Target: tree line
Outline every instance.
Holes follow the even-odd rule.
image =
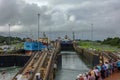
[[[102,43],[103,44],[107,44],[112,46],[116,46],[120,47],[120,38],[119,37],[115,37],[113,38],[108,38],[103,40]]]
[[[18,37],[13,37],[9,36],[11,37],[0,36],[0,44],[6,44],[6,45],[10,44],[14,44],[20,42],[24,41],[20,38]]]

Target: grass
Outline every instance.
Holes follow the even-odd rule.
[[[11,50],[9,49],[5,52],[10,53],[19,49],[23,49],[23,47],[24,43],[22,42],[14,44],[11,44],[11,46],[15,47],[15,50]],[[3,53],[4,51],[5,50],[0,50],[0,53]]]
[[[22,42],[20,43],[15,44],[11,45],[16,47],[16,49],[23,48],[24,43]]]
[[[115,46],[105,45],[103,45],[100,43],[87,41],[79,41],[78,43],[82,48],[91,49],[89,48],[101,51],[110,51],[115,52],[118,51],[116,52],[120,51],[120,48],[119,48]]]

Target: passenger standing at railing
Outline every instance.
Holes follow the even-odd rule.
[[[108,62],[104,62],[106,63],[104,64],[106,67],[106,77],[110,76],[109,75],[109,72],[108,68],[109,68]]]
[[[79,74],[76,79],[77,80],[79,80]]]
[[[87,79],[88,80],[89,80],[88,73],[87,71],[85,74],[85,75]]]
[[[101,67],[101,71],[99,72],[101,72],[101,76],[102,80],[106,79],[105,78],[105,71],[103,67]]]
[[[113,68],[112,69],[112,73],[116,71],[117,69],[117,60],[112,60],[111,63]]]
[[[98,80],[99,78],[99,71],[97,67],[95,67],[93,71],[94,71],[95,75],[95,80]]]
[[[90,71],[88,74],[88,80],[95,80],[95,77],[91,75]]]
[[[84,80],[88,80],[88,75],[85,73],[83,76]]]
[[[36,76],[36,80],[42,80],[41,75],[40,77],[40,73],[36,73],[35,76]]]
[[[113,65],[113,72],[115,72],[117,67],[116,61],[117,62],[115,59],[112,63]]]
[[[120,73],[120,60],[118,60],[117,63],[117,68]]]
[[[90,73],[91,76],[95,78],[95,73],[93,69],[91,69],[89,73]]]
[[[105,79],[106,77],[106,71],[107,69],[104,63],[103,65],[102,63],[101,68],[103,68],[105,71]]]
[[[111,60],[108,65],[109,65],[109,75],[111,75],[112,74],[114,69],[113,68],[113,62]]]
[[[111,60],[113,61],[107,62],[106,63],[101,65],[101,70],[99,71],[97,67],[95,67],[94,71],[92,68],[88,73],[88,74],[83,80],[103,80],[109,76],[110,74],[111,76],[113,72],[117,70],[113,69],[116,68],[118,69],[118,72],[120,72],[120,60],[116,61],[115,61]],[[97,75],[100,77],[95,79],[95,77],[93,76]],[[82,79],[78,79],[78,78],[75,80],[80,80]],[[88,78],[88,79],[85,78],[89,77]],[[100,72],[100,76],[99,75]],[[96,74],[97,73],[99,74]],[[80,75],[79,74],[79,76],[80,76]],[[83,77],[84,77],[84,76],[83,75]]]
[[[26,77],[27,79],[29,76],[29,70],[27,70],[24,74]]]
[[[101,70],[101,64],[99,64],[95,67],[97,67],[100,72]]]
[[[79,80],[84,80],[84,78],[82,74],[79,74]]]

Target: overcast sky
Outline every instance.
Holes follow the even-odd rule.
[[[114,37],[119,36],[120,38],[120,0],[0,0],[0,34],[2,35],[6,34],[7,36],[9,29],[8,24],[12,25],[10,27],[11,35],[14,36],[19,36],[21,37],[30,36],[31,33],[34,37],[35,38],[37,38],[38,22],[38,15],[36,14],[40,13],[40,34],[45,31],[45,32],[49,33],[48,35],[49,37],[53,37],[62,36],[66,34],[70,36],[72,36],[72,32],[74,31],[76,36],[76,38],[89,39],[91,39],[92,26],[93,28],[93,39],[96,40],[101,40],[108,37]]]

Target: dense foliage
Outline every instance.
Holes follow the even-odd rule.
[[[0,44],[10,44],[8,43],[13,44],[24,41],[20,38],[18,37],[8,37],[0,36]]]
[[[118,37],[114,37],[116,38],[111,38],[103,39],[105,40],[101,43],[103,44],[107,44],[112,46],[116,46],[120,47],[120,38]]]

